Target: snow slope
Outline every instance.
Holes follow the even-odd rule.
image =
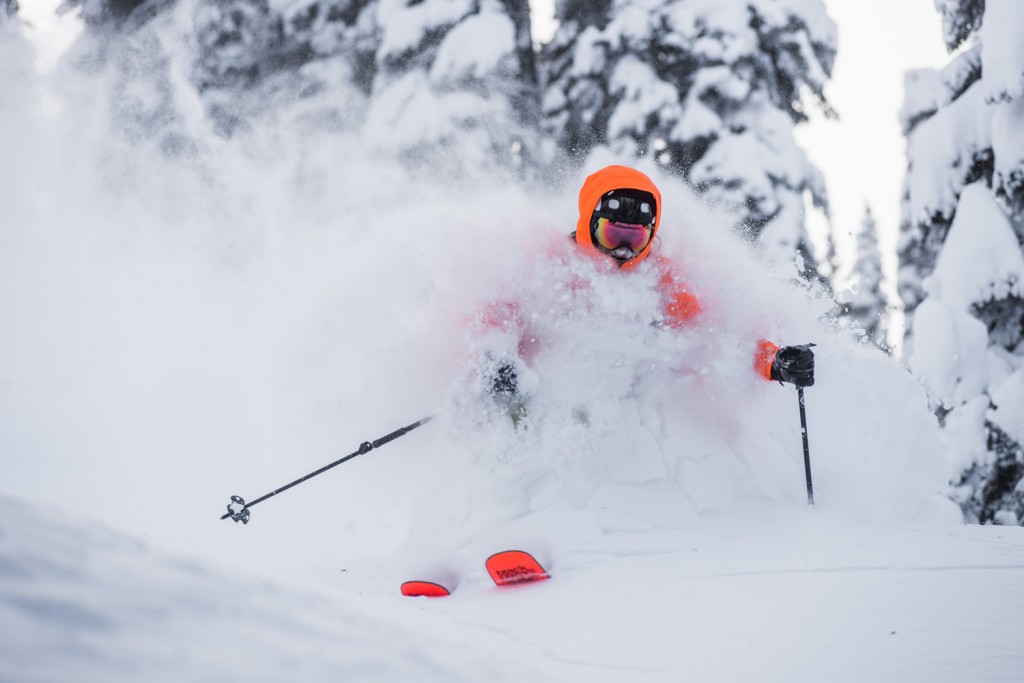
[[[245,565],[177,555],[95,523],[72,519],[42,507],[3,497],[0,512],[0,681],[95,681],[441,681],[679,681],[1017,681],[1024,659],[1018,637],[1024,616],[1024,532],[1018,527],[853,524],[817,511],[785,513],[766,509],[709,521],[673,532],[635,532],[617,540],[632,549],[563,553],[551,565],[552,581],[498,590],[483,576],[481,561],[463,567],[463,582],[450,599],[400,598],[391,571],[372,577],[336,573],[332,582],[304,584]]]

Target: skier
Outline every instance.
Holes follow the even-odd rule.
[[[660,192],[650,178],[634,168],[612,165],[595,172],[586,179],[579,194],[579,216],[575,231],[570,235],[580,256],[594,259],[599,269],[615,270],[627,278],[633,270],[639,273],[648,268],[657,269],[662,318],[657,324],[674,329],[684,328],[701,314],[702,308],[698,297],[687,289],[679,265],[664,256],[651,254],[653,241],[659,230],[662,204]],[[814,355],[808,345],[780,346],[762,338],[757,345],[753,363],[755,371],[765,379],[791,383],[799,387],[810,386],[814,384]],[[520,395],[519,366],[528,362],[534,351],[535,342],[523,334],[518,349],[519,359],[487,355],[484,368],[485,383],[497,402],[509,409],[515,421],[524,413],[524,397]],[[508,328],[510,320],[519,319],[516,303],[504,303],[484,315],[484,326]]]

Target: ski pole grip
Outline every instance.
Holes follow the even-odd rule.
[[[372,442],[372,448],[377,448],[388,443],[425,424],[432,420],[434,416],[429,416],[409,425],[399,429]]]

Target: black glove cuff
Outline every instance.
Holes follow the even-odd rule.
[[[515,396],[518,392],[518,374],[514,365],[508,362],[502,362],[496,366],[493,372],[491,383],[491,392],[497,396]]]

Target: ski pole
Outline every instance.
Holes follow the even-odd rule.
[[[240,496],[231,496],[231,501],[227,506],[227,512],[219,518],[221,519],[231,518],[236,522],[248,523],[250,516],[249,509],[259,503],[285,491],[357,456],[367,453],[388,443],[431,421],[434,416],[428,416],[412,424],[397,430],[373,441],[363,442],[356,451],[339,459],[258,498],[250,503],[246,503]]]
[[[808,505],[814,505],[813,489],[809,449],[807,424],[805,406],[805,402],[803,386],[798,386],[798,395],[804,458],[805,474],[807,491]]]

